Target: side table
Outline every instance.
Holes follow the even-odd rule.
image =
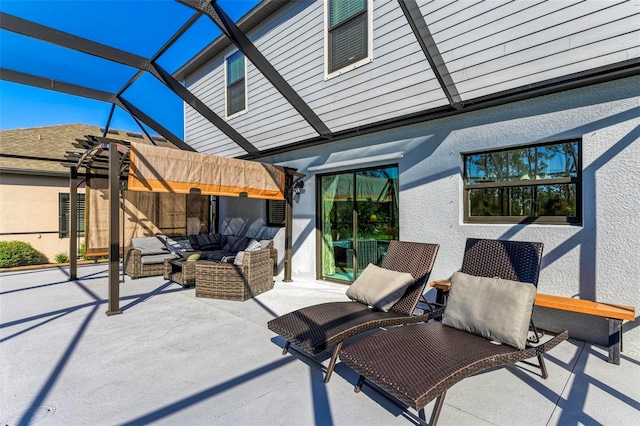
[[[195,286],[196,261],[187,261],[183,259],[165,259],[164,264],[164,279],[177,283],[184,287],[188,287]]]

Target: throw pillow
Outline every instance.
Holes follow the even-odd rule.
[[[183,252],[183,257],[185,257],[185,260],[188,261],[197,261],[199,260],[201,255],[200,252]]]
[[[188,235],[187,237],[189,242],[190,242],[192,249],[197,250],[201,250],[201,249],[198,242],[197,235]]]
[[[181,237],[173,239],[174,238],[166,237],[166,243],[167,247],[172,254],[176,254],[182,256],[184,252],[193,252],[194,250],[190,243],[189,239],[185,237]]]
[[[219,261],[223,263],[226,263],[233,264],[235,260],[236,255],[234,254],[232,255],[227,255],[221,256],[220,260]]]
[[[270,248],[272,244],[272,240],[260,240],[259,242],[262,250],[263,249]]]
[[[212,250],[220,250],[222,246],[222,236],[219,234],[206,234],[209,241],[209,243],[212,247]]]
[[[384,312],[388,312],[391,307],[400,300],[409,286],[414,283],[414,277],[410,274],[384,269],[370,263],[362,272],[349,288],[345,294],[352,300],[366,304]]]
[[[194,251],[196,250],[191,244],[189,240],[190,239],[183,238],[179,239],[176,239],[181,251]]]
[[[242,251],[237,253],[233,262],[234,265],[242,265],[245,253],[246,252]]]
[[[166,246],[170,253],[178,255],[180,255],[180,247],[178,243],[170,237],[165,237],[165,242]]]
[[[249,243],[250,238],[240,236],[236,236],[228,235],[226,239],[226,244],[222,247],[225,251],[236,253],[245,249]]]
[[[537,288],[533,284],[495,278],[476,277],[456,271],[451,280],[451,288],[442,323],[449,326],[475,334],[521,349],[525,349],[528,330]]]
[[[214,245],[210,242],[208,234],[200,234],[195,236],[198,243],[199,247],[200,250],[205,251],[209,251],[214,250]]]
[[[262,248],[260,243],[259,241],[255,239],[251,239],[248,245],[246,246],[245,251],[254,251],[259,250]]]

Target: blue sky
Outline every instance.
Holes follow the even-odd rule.
[[[193,10],[172,0],[1,0],[0,11],[50,27],[149,58],[194,14]],[[4,68],[113,93],[117,92],[138,70],[0,29],[0,65]],[[111,104],[0,80],[0,129],[10,129],[72,123],[106,126]],[[183,138],[183,101],[147,72],[123,93],[125,98],[176,135]],[[222,33],[207,16],[202,16],[157,62],[170,72],[175,71]],[[219,0],[218,3],[232,19],[237,20],[257,4],[260,0]],[[116,108],[110,128],[140,132],[140,128],[126,112]]]

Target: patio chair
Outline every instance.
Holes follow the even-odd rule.
[[[483,370],[536,357],[540,364],[525,363],[541,369],[541,375],[545,380],[548,376],[542,355],[568,337],[566,330],[545,342],[533,346],[527,340],[543,246],[539,243],[469,239],[465,249],[462,271],[452,276],[451,291],[442,322],[414,324],[381,332],[363,339],[341,350],[339,359],[361,375],[354,389],[359,392],[366,379],[406,405],[419,411],[420,417],[424,420],[424,407],[436,397],[436,401],[430,420],[431,426],[436,423],[444,402],[445,394],[450,387],[467,377]],[[516,329],[517,338],[511,334]]]
[[[324,381],[329,382],[337,360],[338,353],[346,339],[359,333],[381,327],[385,327],[429,320],[433,316],[435,311],[414,315],[418,301],[423,292],[434,263],[439,246],[435,244],[395,241],[391,241],[386,256],[380,266],[386,270],[409,273],[414,281],[407,289],[403,296],[386,312],[370,308],[367,304],[354,301],[332,302],[306,307],[289,313],[268,322],[268,328],[287,340],[282,354],[286,355],[292,343],[302,350],[302,355],[315,355],[329,348],[334,347]]]

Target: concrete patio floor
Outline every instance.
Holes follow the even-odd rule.
[[[326,301],[345,300],[344,286],[315,281],[282,282],[278,277],[274,289],[246,302],[236,302],[195,298],[195,292],[155,277],[131,280],[128,276],[120,288],[122,315],[106,317],[107,281],[106,264],[79,267],[79,281],[68,282],[66,268],[34,271],[0,273],[0,425],[125,425],[132,424],[219,425],[412,425],[415,421],[369,386],[357,395],[353,390],[357,375],[340,363],[330,383],[325,385],[320,367],[294,353],[281,356],[283,341],[266,328],[267,320],[297,308]],[[570,339],[546,354],[550,378],[544,381],[526,366],[512,366],[488,371],[462,381],[449,390],[439,425],[596,425],[640,425],[640,356],[623,352],[620,366],[607,363],[607,349]]]

